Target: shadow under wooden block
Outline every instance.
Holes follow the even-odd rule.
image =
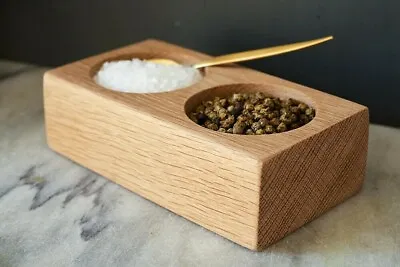
[[[363,182],[366,166],[369,115],[366,107],[310,88],[240,66],[211,67],[204,71],[202,80],[190,87],[166,93],[146,94],[128,94],[105,89],[95,83],[93,77],[104,61],[136,57],[144,58],[167,57],[182,63],[192,63],[210,56],[156,40],[149,40],[88,58],[48,71],[44,77],[44,104],[47,140],[50,147],[59,153],[140,195],[236,243],[253,250],[260,250],[275,242],[359,191]],[[211,131],[192,122],[187,115],[201,100],[238,91],[261,91],[283,98],[293,98],[307,103],[315,108],[316,116],[311,122],[297,129],[277,134],[258,136],[233,135]]]

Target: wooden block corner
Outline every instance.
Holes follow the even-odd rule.
[[[262,250],[309,222],[358,193],[362,187],[365,177],[368,148],[369,124],[369,111],[367,107],[355,104],[359,110],[343,120],[321,132],[292,146],[288,149],[282,151],[264,162],[261,179],[260,194],[259,227],[257,250]]]

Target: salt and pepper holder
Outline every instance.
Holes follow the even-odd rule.
[[[153,202],[234,242],[252,250],[262,250],[355,194],[361,189],[365,175],[368,143],[369,112],[366,107],[335,96],[247,68],[234,65],[205,68],[201,81],[189,87],[166,93],[145,94],[123,93],[105,89],[94,82],[93,77],[105,61],[134,58],[169,58],[184,64],[191,64],[210,57],[203,54],[157,40],[147,40],[142,42],[91,57],[50,70],[44,74],[44,102],[46,133],[49,147],[60,154]],[[201,100],[236,92],[253,92],[260,91],[285,99],[290,97],[308,104],[316,110],[316,116],[311,122],[297,129],[282,133],[258,136],[221,133],[207,129],[192,122],[187,115]]]

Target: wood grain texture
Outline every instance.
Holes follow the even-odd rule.
[[[207,68],[201,81],[193,86],[172,92],[155,94],[131,94],[115,92],[98,86],[92,78],[103,62],[107,60],[135,57],[167,57],[183,63],[192,63],[209,57],[200,53],[155,40],[149,40],[78,61],[49,71],[44,75],[44,103],[47,139],[50,147],[61,154],[142,196],[182,216],[241,245],[254,250],[263,249],[358,191],[363,181],[367,151],[368,108],[355,103],[303,86],[237,65]],[[230,135],[208,130],[193,123],[186,115],[199,100],[226,92],[260,90],[283,98],[292,97],[312,105],[316,110],[316,117],[308,124],[295,130],[279,134],[260,136],[248,136]]]
[[[260,194],[259,232],[258,249],[262,249],[273,243],[356,193],[360,190],[364,180],[365,174],[368,143],[368,125],[369,117],[366,109],[333,126],[281,152],[277,155],[264,163]]]

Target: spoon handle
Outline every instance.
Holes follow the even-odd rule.
[[[201,68],[216,65],[238,62],[255,59],[272,56],[293,51],[301,49],[321,43],[333,39],[333,36],[329,36],[327,37],[321,38],[313,40],[295,43],[266,48],[248,51],[219,56],[203,62],[198,63],[193,65],[194,68]]]

